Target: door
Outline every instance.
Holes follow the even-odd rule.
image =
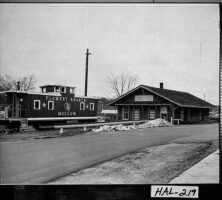
[[[167,117],[167,107],[165,106],[161,106],[160,109],[160,116],[162,119],[166,119]]]
[[[140,110],[138,109],[134,109],[134,120],[140,120]]]
[[[16,98],[15,105],[15,118],[19,118],[20,116],[21,105],[19,103],[19,98]]]
[[[122,114],[122,119],[125,120],[129,120],[129,107],[127,106],[128,107],[123,107]]]
[[[20,116],[20,109],[19,98],[17,97],[17,93],[13,93],[13,97],[11,98],[13,98],[12,111],[12,118],[19,118]]]

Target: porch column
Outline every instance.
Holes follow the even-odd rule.
[[[200,108],[199,113],[199,119],[202,120],[202,110]]]
[[[174,120],[175,114],[175,107],[173,106],[171,107],[172,113],[172,117]]]
[[[171,105],[171,108],[172,116],[170,121],[173,125],[173,120],[175,116],[175,109],[174,105]]]
[[[181,120],[184,121],[184,109],[185,108],[181,107]]]
[[[191,108],[187,108],[187,121],[190,121],[191,120],[190,109]]]

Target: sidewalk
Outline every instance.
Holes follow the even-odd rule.
[[[219,150],[216,151],[205,158],[189,169],[181,174],[177,177],[169,182],[171,184],[176,184],[191,183],[189,184],[198,183],[219,183]]]

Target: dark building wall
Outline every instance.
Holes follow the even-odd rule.
[[[96,116],[97,114],[97,100],[95,99],[72,97],[67,97],[61,96],[61,97],[45,95],[30,95],[30,117],[35,117],[33,118],[40,117],[89,117]],[[34,100],[40,100],[41,107],[40,110],[34,110]],[[53,100],[54,104],[54,110],[49,110],[48,107],[48,102]],[[80,110],[80,102],[84,102],[85,104],[85,110]],[[66,108],[65,104],[67,103],[71,105],[71,109],[69,110],[64,109]],[[90,103],[94,103],[94,110],[90,110]],[[44,103],[45,107],[42,107]]]
[[[66,94],[70,94],[70,87],[66,87]],[[73,95],[73,94],[72,93],[72,95]]]
[[[2,105],[2,106],[7,104],[7,95],[5,94],[0,94],[0,105]]]
[[[117,109],[117,118],[118,120],[122,120],[122,106],[118,106]]]
[[[176,119],[180,119],[181,117],[181,108],[177,108],[176,110],[175,108],[174,117]]]

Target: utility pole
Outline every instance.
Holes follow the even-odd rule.
[[[87,49],[86,56],[86,63],[85,76],[85,96],[87,96],[87,92],[88,80],[88,58],[90,54],[91,56],[91,53],[89,53],[89,49]]]

